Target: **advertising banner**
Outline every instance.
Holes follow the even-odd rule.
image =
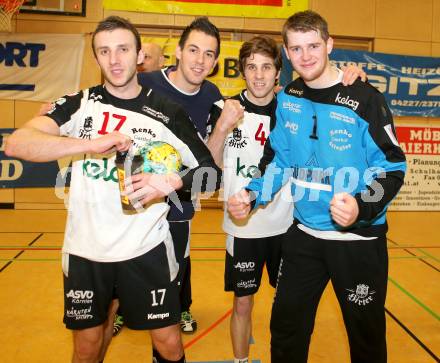
[[[103,0],[104,9],[113,10],[173,14],[201,15],[214,16],[244,17],[265,18],[286,18],[298,11],[308,10],[308,0],[209,0],[177,0],[173,1],[157,0],[127,0],[123,1],[117,0]]]
[[[56,99],[61,95],[77,92],[79,86],[85,40],[84,35],[68,34],[47,34],[13,33],[0,35],[0,99],[40,101],[44,102]]]
[[[428,125],[418,124],[413,126],[397,126],[396,131],[399,142],[406,155],[407,161],[407,172],[404,185],[390,206],[390,210],[423,211],[436,211],[440,210],[440,127],[433,127]]]

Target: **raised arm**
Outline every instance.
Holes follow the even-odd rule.
[[[86,140],[60,136],[60,129],[54,120],[46,116],[39,116],[29,121],[22,127],[18,129],[7,138],[5,150],[6,155],[30,161],[39,162],[44,162],[56,160],[67,156],[84,153],[96,153],[105,154],[110,153],[116,150],[127,150],[132,142],[129,137],[118,132],[113,132],[99,138],[92,140]]]
[[[223,110],[218,105],[214,105],[212,109],[210,122],[213,127],[213,131],[209,137],[207,144],[208,148],[212,155],[216,164],[220,167],[222,167],[224,146],[225,140],[228,134],[244,116],[244,110],[239,101],[237,100],[228,99],[224,103]]]

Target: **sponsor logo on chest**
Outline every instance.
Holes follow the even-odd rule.
[[[297,135],[298,130],[299,126],[297,123],[290,121],[286,121],[285,125],[285,128],[289,129],[290,133],[294,135]]]
[[[353,109],[353,110],[357,110],[358,106],[359,106],[359,102],[350,98],[349,96],[343,97],[338,93],[335,99],[335,102],[340,104],[345,105]]]
[[[295,103],[293,103],[289,101],[284,101],[282,104],[282,108],[283,108],[295,113],[301,113],[301,111],[302,105]]]
[[[165,124],[168,124],[170,118],[159,111],[157,111],[145,105],[142,107],[142,111],[154,117],[154,118],[162,120]]]
[[[229,147],[240,149],[245,148],[248,143],[248,141],[249,137],[243,135],[243,131],[242,130],[238,128],[234,128],[231,137],[230,135],[226,141],[226,145]]]
[[[352,135],[348,130],[344,129],[333,129],[335,130],[330,130],[329,134],[330,138],[329,144],[331,148],[337,151],[344,151],[350,149],[351,149],[352,145],[351,143]]]

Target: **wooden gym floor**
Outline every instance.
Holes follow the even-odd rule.
[[[64,210],[0,210],[0,362],[69,362],[71,353],[71,336],[62,323],[62,276],[60,264],[60,249],[63,238],[65,214]],[[439,231],[440,213],[389,212],[389,222],[388,245],[390,262],[388,296],[386,305],[389,363],[420,363],[439,362],[440,352],[440,235]],[[198,213],[193,223],[191,252],[192,256],[193,312],[198,321],[199,329],[195,334],[183,336],[188,362],[231,362],[232,352],[229,337],[229,323],[232,295],[223,291],[224,237],[221,228],[222,211],[217,209],[207,209]],[[321,301],[310,350],[309,363],[349,363],[348,345],[338,305],[329,285]],[[255,299],[253,338],[251,357],[253,363],[269,362],[269,330],[268,325],[273,292],[265,279]],[[147,332],[131,331],[125,328],[112,342],[105,362],[151,362],[151,349]]]

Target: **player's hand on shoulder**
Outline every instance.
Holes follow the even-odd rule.
[[[246,190],[242,189],[237,193],[233,195],[228,199],[227,204],[227,208],[229,213],[236,219],[245,219],[248,215],[250,213],[251,205],[250,195]]]
[[[343,227],[347,227],[353,224],[356,220],[359,214],[359,207],[357,202],[355,198],[351,195],[347,193],[343,192],[335,194],[330,202],[330,212],[333,220],[338,224]]]
[[[225,103],[218,123],[224,132],[225,131],[229,130],[235,127],[239,121],[243,118],[244,114],[244,110],[239,101],[232,99],[226,99]]]
[[[109,154],[116,151],[127,151],[131,145],[132,142],[129,136],[123,134],[117,131],[112,132],[102,136],[95,139],[90,140],[90,152],[98,154]]]
[[[125,182],[125,186],[126,194],[131,201],[134,202],[138,201],[143,205],[145,205],[156,199],[160,199],[181,188],[182,186],[182,180],[179,175],[175,173],[167,174],[140,173],[127,178]]]
[[[367,74],[360,68],[354,65],[350,65],[348,66],[342,66],[341,69],[343,72],[343,77],[342,84],[346,86],[348,85],[352,85],[356,80],[359,76],[364,83],[367,79]]]

